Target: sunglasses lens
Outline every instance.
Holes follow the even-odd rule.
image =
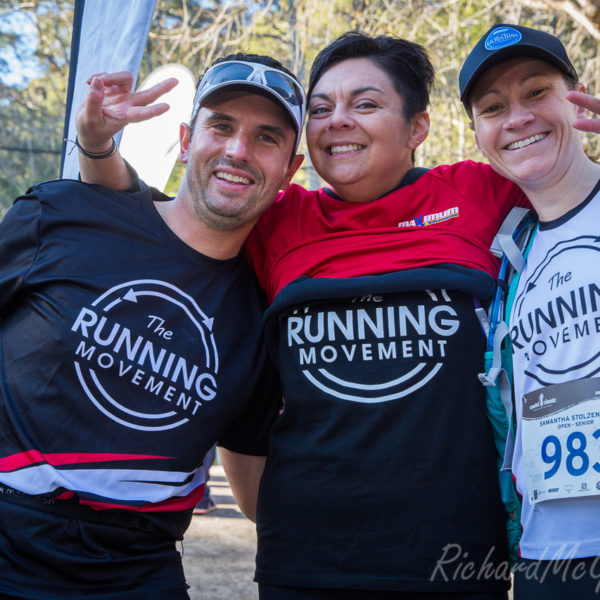
[[[221,65],[217,65],[211,72],[206,80],[205,85],[217,85],[224,82],[239,80],[243,81],[248,79],[254,70],[252,66],[238,63],[226,63]]]
[[[297,82],[291,76],[260,64],[237,62],[224,62],[210,69],[203,79],[197,92],[192,113],[192,120],[195,118],[204,98],[208,95],[215,86],[229,82],[238,82],[248,81],[257,86],[268,87],[281,97],[291,109],[299,131],[301,131],[304,114],[304,98],[303,93]]]
[[[276,72],[267,70],[264,73],[265,80],[268,86],[279,94],[284,99],[289,103],[296,106],[300,105],[299,95],[297,91],[296,86],[291,78]]]

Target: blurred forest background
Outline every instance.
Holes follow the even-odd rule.
[[[600,93],[600,58],[597,51],[600,38],[600,0],[260,0],[158,0],[138,81],[160,65],[171,62],[183,63],[197,76],[219,55],[241,50],[273,55],[295,72],[306,84],[311,63],[320,48],[346,30],[360,30],[370,34],[392,34],[418,42],[427,48],[438,73],[430,108],[432,128],[428,139],[419,151],[417,164],[427,166],[470,158],[481,160],[458,96],[458,73],[463,60],[476,41],[493,23],[506,22],[541,28],[560,37],[590,93]],[[73,2],[65,0],[0,0],[0,217],[14,198],[35,182],[57,178],[59,173],[72,25]],[[296,180],[310,187],[318,187],[320,183],[308,160]],[[177,189],[181,168],[176,166],[166,189],[172,193]],[[598,154],[599,139],[592,135],[587,141],[590,154]]]

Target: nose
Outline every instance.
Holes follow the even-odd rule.
[[[340,128],[347,127],[351,127],[354,125],[354,121],[351,116],[349,111],[345,105],[340,104],[336,104],[330,116],[329,123],[329,128],[335,129]]]
[[[508,117],[505,122],[504,125],[506,129],[518,129],[523,127],[529,123],[534,119],[533,113],[525,106],[521,102],[516,102],[511,104]]]
[[[225,151],[226,156],[238,161],[247,161],[250,154],[250,142],[249,137],[244,131],[238,131],[227,140]]]

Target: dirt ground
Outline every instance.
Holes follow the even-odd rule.
[[[254,524],[244,517],[235,503],[221,466],[215,464],[211,469],[210,485],[211,496],[217,505],[217,510],[206,515],[195,515],[183,541],[183,559],[186,576],[190,588],[189,592],[191,600],[258,600],[257,585],[252,581],[255,563],[256,535]]]

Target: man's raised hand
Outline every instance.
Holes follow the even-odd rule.
[[[87,96],[77,110],[76,124],[79,143],[89,152],[100,153],[110,149],[113,136],[128,124],[144,121],[164,113],[170,108],[166,103],[151,104],[178,84],[177,78],[169,78],[143,91],[133,92],[133,74],[124,72],[94,74],[88,79],[89,88]]]

